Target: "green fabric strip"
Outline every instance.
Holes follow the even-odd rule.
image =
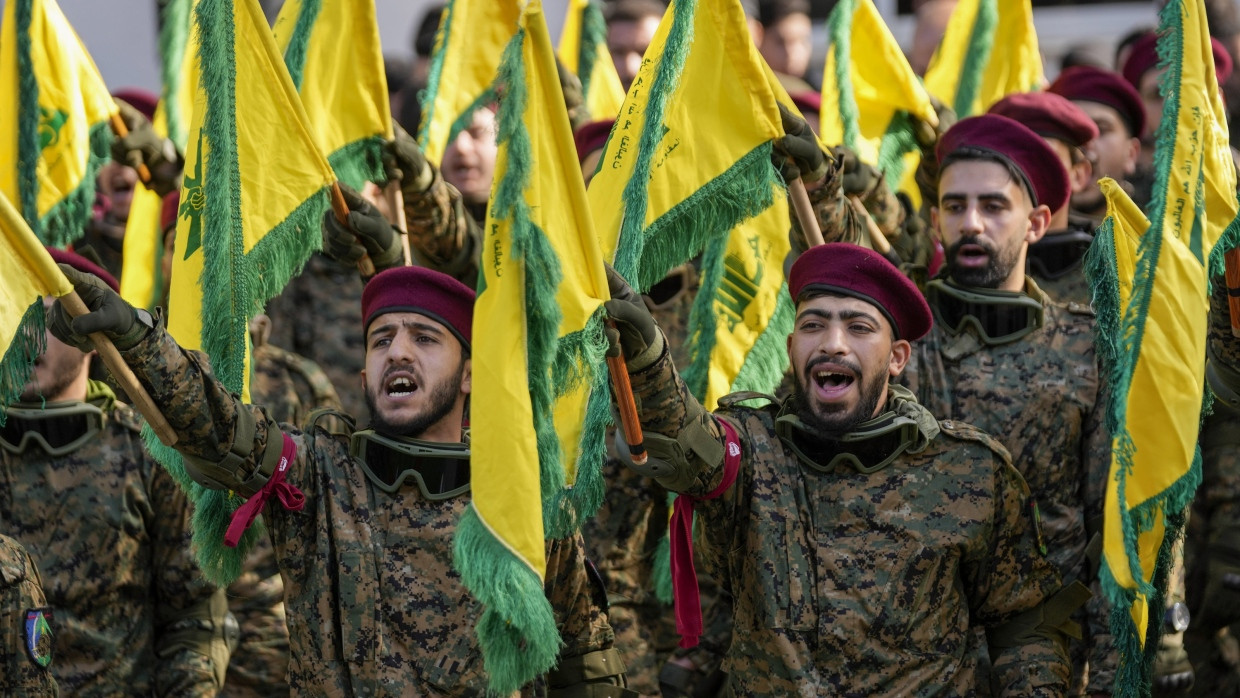
[[[599,4],[592,1],[582,11],[578,61],[578,76],[581,83],[583,98],[589,94],[594,65],[600,54],[610,59],[606,51],[606,37],[607,31],[606,22]],[[611,118],[615,115],[605,115],[592,114],[591,119]]]
[[[913,131],[913,119],[907,112],[901,110],[896,112],[881,139],[877,160],[877,167],[883,174],[888,187],[894,191],[898,191],[906,168],[904,157],[906,154],[920,149]]]
[[[984,74],[989,63],[993,47],[995,29],[998,21],[998,13],[997,0],[980,0],[970,36],[968,46],[961,68],[953,107],[960,119],[973,115],[974,103],[978,97]]]
[[[46,335],[45,312],[42,298],[38,298],[29,307],[23,315],[18,328],[0,360],[0,427],[6,422],[6,407],[18,399],[33,370],[34,361],[46,350]]]
[[[774,311],[766,327],[755,342],[730,388],[732,392],[751,391],[774,394],[782,380],[789,363],[786,341],[792,330],[795,308],[785,281],[781,286]]]
[[[188,128],[188,115],[182,114],[180,101],[177,97],[181,90],[183,58],[190,36],[190,9],[192,0],[169,0],[162,6],[159,45],[161,61],[162,90],[161,95],[167,127],[168,135],[179,148],[185,148]]]
[[[708,386],[711,358],[717,341],[716,328],[719,321],[715,313],[716,302],[723,273],[729,235],[718,235],[709,241],[702,257],[698,291],[693,301],[687,326],[686,341],[693,362],[682,370],[681,376],[689,390],[699,401],[704,401]]]
[[[417,141],[420,147],[425,148],[429,137],[429,129],[434,117],[436,99],[443,76],[443,66],[446,54],[449,49],[448,41],[456,9],[456,0],[448,0],[444,8],[439,28],[437,32],[429,69],[427,86],[418,96],[421,103],[421,121],[417,135]]]
[[[838,102],[841,122],[843,126],[843,144],[854,151],[860,138],[860,130],[858,108],[851,80],[851,36],[856,0],[841,0],[831,12],[827,25],[834,62],[834,75],[838,92]]]
[[[288,45],[285,50],[284,59],[295,88],[300,91],[302,85],[304,68],[308,47],[321,6],[321,0],[302,0],[299,13]]]
[[[16,165],[20,199],[16,204],[38,238],[45,243],[49,242],[43,231],[37,204],[39,194],[37,170],[41,152],[39,132],[40,117],[39,98],[40,93],[31,56],[31,38],[29,33],[33,0],[10,0],[14,5],[14,19],[16,23],[17,48],[16,49],[19,97],[16,107],[17,117],[18,161]]]

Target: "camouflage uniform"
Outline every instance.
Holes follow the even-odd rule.
[[[56,647],[52,673],[68,696],[155,695],[214,696],[222,683],[229,656],[223,637],[227,611],[224,593],[203,580],[190,548],[190,505],[174,481],[145,451],[140,433],[142,421],[130,407],[116,402],[107,387],[92,382],[88,401],[100,407],[105,415],[102,431],[71,453],[53,457],[31,443],[20,456],[0,448],[5,487],[0,490],[0,527],[25,545],[40,567],[48,603],[53,609]]]
[[[289,692],[285,677],[289,660],[289,640],[283,596],[284,588],[270,538],[264,535],[259,537],[255,547],[246,558],[241,576],[227,590],[231,610],[237,620],[240,630],[239,644],[233,655],[222,696],[230,698],[260,698],[286,696]],[[311,361],[267,343],[264,335],[254,337],[253,374],[250,386],[252,402],[264,405],[276,421],[302,424],[309,412],[317,408],[341,409],[336,391],[322,369]]]
[[[27,614],[48,606],[42,587],[40,574],[34,562],[19,542],[0,534],[0,612],[2,632],[0,636],[0,694],[16,698],[28,698],[59,695],[58,688],[49,668],[39,664],[27,648]],[[54,635],[47,634],[46,656],[54,658],[51,646]]]
[[[658,362],[630,377],[652,455],[673,462],[677,476],[660,482],[699,498],[723,484],[725,441],[721,421],[726,420],[739,435],[742,456],[735,482],[718,498],[698,502],[696,511],[707,543],[703,556],[707,568],[735,591],[735,634],[725,665],[731,692],[740,695],[972,695],[976,671],[968,640],[970,625],[983,625],[1011,638],[999,626],[1038,607],[1061,587],[1055,569],[1031,551],[1036,543],[1026,507],[1027,489],[1000,444],[963,423],[938,422],[907,396],[892,399],[887,408],[916,417],[927,446],[917,454],[905,453],[881,470],[866,475],[849,467],[805,466],[775,432],[776,405],[756,409],[727,405],[711,416],[692,398],[665,351]],[[1051,635],[1027,636],[996,653],[996,671],[1010,695],[1063,695],[1069,675],[1063,645]],[[656,433],[691,445],[656,450]]]
[[[971,423],[998,438],[1012,455],[1012,462],[1028,482],[1040,512],[1047,555],[1066,581],[1079,580],[1094,586],[1094,597],[1086,606],[1084,648],[1073,646],[1074,675],[1080,676],[1088,659],[1088,692],[1110,693],[1118,658],[1110,632],[1108,608],[1092,577],[1085,550],[1091,534],[1085,523],[1101,517],[1112,442],[1104,425],[1105,403],[1103,380],[1093,342],[1094,320],[1092,312],[1076,304],[1056,304],[1027,277],[1025,294],[1041,301],[1045,314],[1043,326],[1019,341],[987,348],[976,336],[971,326],[954,338],[937,323],[926,337],[916,343],[902,380],[932,413]]]
[[[1073,303],[1086,307],[1092,306],[1092,291],[1084,273],[1083,261],[1087,245],[1083,241],[1083,234],[1092,237],[1095,226],[1085,219],[1070,217],[1067,229],[1047,232],[1043,239],[1028,248],[1028,271],[1040,288],[1054,300],[1064,304]],[[1072,244],[1064,243],[1065,238],[1055,238],[1069,234],[1078,240]]]
[[[416,487],[406,486],[392,496],[375,488],[343,442],[318,427],[308,433],[270,422],[264,408],[244,404],[226,391],[212,375],[203,354],[181,350],[160,326],[124,355],[176,431],[189,469],[225,477],[209,464],[236,463],[230,486],[247,498],[266,482],[280,452],[280,430],[292,439],[298,450],[286,480],[306,495],[306,509],[295,513],[272,503],[264,514],[285,585],[291,652],[288,681],[294,694],[341,696],[364,695],[484,695],[485,679],[474,626],[482,609],[461,584],[451,560],[454,526],[470,500],[463,496],[440,501],[425,501]],[[565,645],[562,660],[611,647],[612,633],[587,572],[580,536],[548,544],[547,589]],[[250,422],[254,425],[252,441],[232,443]]]
[[[1200,439],[1202,454],[1202,483],[1194,500],[1186,544],[1186,564],[1188,568],[1188,602],[1195,618],[1204,618],[1212,609],[1200,607],[1207,580],[1208,545],[1240,529],[1240,426],[1240,409],[1229,407],[1216,399],[1213,407],[1214,413],[1204,421]],[[1240,622],[1212,634],[1194,619],[1185,635],[1185,643],[1196,674],[1193,695],[1204,696],[1237,695],[1240,691]],[[1240,366],[1240,340],[1232,337],[1223,278],[1214,277],[1209,334],[1210,360],[1227,363],[1234,369]],[[1240,389],[1240,383],[1232,383],[1228,386],[1234,391]]]

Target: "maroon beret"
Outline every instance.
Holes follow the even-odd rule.
[[[362,310],[365,332],[378,315],[395,312],[409,312],[422,314],[444,325],[467,347],[471,345],[472,329],[472,316],[475,294],[472,289],[448,275],[421,267],[409,266],[389,269],[378,274],[368,282],[363,291]]]
[[[1054,138],[1080,149],[1099,135],[1099,131],[1095,122],[1069,99],[1057,94],[1040,92],[1014,93],[1006,96],[990,107],[988,113],[1007,117],[1019,122],[1045,138]]]
[[[933,315],[916,285],[878,252],[850,243],[836,242],[813,247],[798,257],[789,274],[789,291],[794,301],[798,303],[806,291],[818,291],[835,293],[860,299],[875,306],[890,322],[897,339],[918,340],[931,329]]]
[[[608,119],[584,124],[574,132],[574,139],[580,165],[590,153],[601,148],[605,145],[614,124],[615,119]]]
[[[1134,87],[1114,72],[1090,66],[1072,66],[1063,71],[1049,87],[1048,91],[1062,96],[1070,100],[1095,102],[1113,108],[1125,123],[1132,137],[1141,137],[1145,127],[1145,111],[1139,95]]]
[[[158,96],[153,93],[137,88],[124,88],[112,93],[114,98],[123,100],[145,115],[148,120],[153,120],[158,101]]]
[[[1121,71],[1124,78],[1139,91],[1141,81],[1146,72],[1156,67],[1158,62],[1157,49],[1158,33],[1149,32],[1133,43],[1128,56]],[[1221,85],[1227,81],[1233,69],[1233,62],[1228,52],[1221,42],[1212,37],[1211,43],[1217,83]]]
[[[101,279],[114,291],[120,293],[119,282],[107,271],[90,260],[74,252],[50,247],[46,247],[54,261],[59,264],[65,264],[79,271],[95,275]]]
[[[1059,157],[1042,138],[1024,125],[1004,116],[987,114],[959,120],[941,137],[936,147],[936,154],[940,166],[949,155],[963,149],[970,149],[998,156],[1012,164],[1024,177],[1028,189],[1033,195],[1034,205],[1045,204],[1054,212],[1067,203],[1070,192],[1070,184],[1067,171]]]

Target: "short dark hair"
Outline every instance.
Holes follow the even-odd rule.
[[[1008,158],[998,153],[987,149],[965,146],[956,149],[943,158],[939,166],[940,177],[948,167],[959,162],[976,161],[996,163],[1004,167],[1013,181],[1018,182],[1036,208],[1038,200],[1031,183],[1025,173]]]
[[[763,0],[759,5],[759,11],[758,18],[764,27],[768,27],[790,15],[799,14],[809,15],[811,8],[808,0]]]
[[[446,7],[442,2],[429,8],[425,13],[415,30],[413,38],[413,46],[415,55],[422,57],[429,57],[432,53],[436,36]]]
[[[608,5],[604,12],[605,20],[608,25],[618,22],[637,22],[649,17],[662,18],[667,8],[666,3],[655,0],[617,0]]]

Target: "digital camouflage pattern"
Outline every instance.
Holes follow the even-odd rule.
[[[26,648],[25,622],[27,610],[48,607],[37,566],[22,545],[8,536],[0,535],[0,695],[22,698],[29,698],[59,695],[57,686],[49,667],[41,666],[30,657]]]
[[[481,216],[477,217],[468,209],[456,188],[444,180],[438,168],[431,166],[433,172],[432,183],[422,192],[413,187],[406,187],[402,190],[410,245],[415,265],[430,268],[452,276],[471,288],[477,287],[478,273],[477,261],[482,233]]]
[[[901,380],[932,413],[943,418],[966,421],[996,437],[1012,455],[1012,463],[1026,479],[1038,507],[1047,559],[1056,565],[1065,581],[1079,580],[1091,586],[1094,596],[1086,605],[1083,644],[1073,643],[1074,674],[1079,679],[1088,660],[1088,692],[1110,693],[1118,658],[1110,632],[1109,607],[1091,575],[1085,551],[1091,534],[1085,523],[1101,518],[1111,455],[1111,438],[1104,424],[1106,397],[1094,344],[1094,315],[1086,307],[1055,303],[1027,277],[1025,294],[1042,302],[1045,325],[1019,341],[987,348],[970,327],[954,338],[936,323],[928,335],[916,343]],[[1034,549],[1024,554],[1039,556]]]
[[[804,467],[774,432],[775,405],[764,408],[726,407],[711,415],[700,411],[665,353],[658,363],[631,376],[644,430],[675,438],[695,420],[723,446],[722,418],[728,420],[740,436],[742,455],[737,479],[719,498],[699,502],[696,509],[707,543],[703,552],[705,567],[736,591],[734,640],[725,663],[731,693],[743,695],[970,695],[976,690],[976,661],[968,640],[972,625],[995,627],[1039,605],[1060,588],[1057,571],[1037,554],[1034,527],[1029,517],[1027,488],[1000,445],[972,427],[947,421],[920,454],[904,454],[888,467],[866,476],[845,466],[825,473]],[[1067,687],[1068,667],[1061,643],[1041,636],[997,653],[993,668],[1005,695],[1062,695]],[[701,497],[722,484],[722,448],[713,463],[690,452],[676,464],[692,477],[685,493]]]
[[[289,659],[289,640],[283,596],[284,588],[270,538],[263,534],[245,560],[242,574],[227,590],[230,610],[236,618],[240,631],[239,642],[229,666],[225,687],[221,695],[230,698],[258,698],[288,696],[289,690],[285,678]],[[253,375],[250,386],[252,402],[263,405],[275,421],[302,425],[311,411],[321,408],[341,410],[340,402],[334,387],[321,368],[309,360],[268,343],[266,333],[253,333]]]
[[[361,388],[360,373],[363,368],[364,346],[361,312],[362,281],[356,268],[345,266],[321,254],[315,254],[310,257],[300,275],[293,278],[280,294],[268,302],[265,313],[272,319],[269,343],[317,363],[330,379],[347,413],[365,418],[367,410]],[[256,370],[255,380],[263,380]]]
[[[1202,482],[1194,499],[1186,538],[1187,599],[1195,619],[1223,609],[1210,608],[1207,604],[1226,601],[1204,599],[1212,558],[1209,548],[1212,544],[1235,539],[1235,532],[1240,530],[1240,425],[1240,410],[1229,408],[1216,399],[1211,415],[1204,420],[1200,438],[1202,454]],[[1185,634],[1185,644],[1196,675],[1192,695],[1209,697],[1240,694],[1240,622],[1213,633],[1196,619]],[[1240,341],[1231,334],[1224,279],[1216,276],[1212,281],[1211,311],[1208,340],[1211,359],[1228,363],[1232,368],[1240,367]]]
[[[306,494],[306,509],[293,513],[271,503],[263,513],[284,581],[291,651],[288,680],[292,694],[336,696],[484,695],[486,682],[474,627],[481,610],[463,586],[452,564],[452,533],[469,498],[462,496],[442,501],[425,501],[411,482],[392,496],[374,487],[348,452],[347,443],[318,428],[309,433],[281,424],[298,449],[286,480]],[[249,458],[229,485],[246,497],[263,484],[271,467],[262,465],[271,438],[280,436],[264,408],[240,403],[213,377],[204,354],[181,350],[161,326],[124,355],[179,434],[178,448],[189,460],[216,464],[228,451],[242,410],[249,410],[258,422]],[[548,544],[547,590],[565,643],[562,659],[612,646],[600,589],[590,581],[580,537]]]
[[[91,401],[102,408],[106,417],[102,431],[71,454],[54,457],[32,444],[20,456],[0,448],[4,487],[0,489],[0,528],[23,544],[39,566],[48,604],[54,608],[55,656],[51,670],[66,696],[151,695],[214,696],[222,683],[228,660],[223,631],[227,609],[224,594],[202,577],[190,548],[190,503],[168,474],[145,452],[140,432],[142,420],[129,406],[114,402],[106,386],[91,382]]]

